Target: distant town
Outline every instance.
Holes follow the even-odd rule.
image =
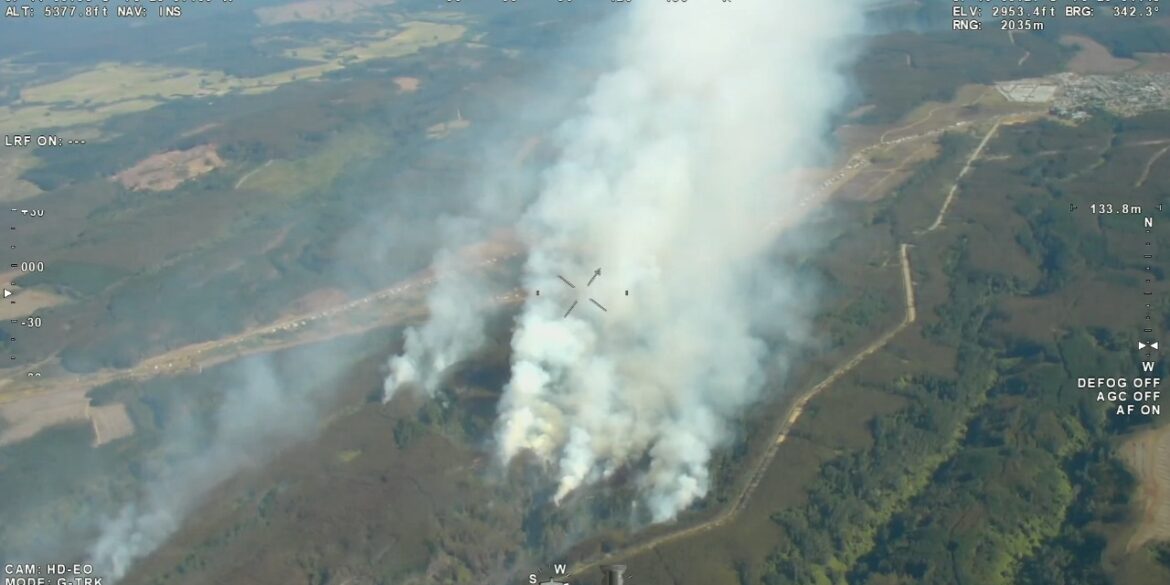
[[[1125,117],[1137,115],[1146,112],[1170,108],[1170,73],[1125,73],[1117,75],[1083,75],[1066,72],[1044,77],[996,83],[996,88],[1008,101],[1034,103],[1049,103],[1051,112],[1057,116],[1074,120],[1087,118],[1092,110],[1102,110]]]

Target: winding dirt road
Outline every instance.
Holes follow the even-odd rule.
[[[413,278],[367,296],[312,313],[297,315],[219,339],[188,345],[148,358],[131,368],[120,370],[108,369],[81,376],[62,374],[29,379],[16,375],[0,382],[0,417],[10,424],[0,435],[0,446],[32,437],[46,427],[77,419],[88,403],[88,390],[119,380],[143,381],[161,375],[173,375],[202,369],[244,357],[357,333],[377,327],[396,324],[425,316],[425,295],[435,278],[429,270]],[[843,168],[798,204],[801,209],[811,208],[814,199],[827,199],[864,167],[865,157],[880,149],[907,142],[934,138],[947,131],[961,129],[973,122],[961,121],[917,134],[869,145],[854,152]],[[487,269],[521,253],[521,244],[505,233],[497,239],[467,248],[464,253],[472,269]],[[358,325],[332,324],[331,320],[351,319],[362,310],[378,310],[375,316]],[[523,301],[523,293],[515,292],[493,301],[507,304]],[[774,220],[764,229],[779,229],[784,222]],[[53,365],[48,361],[38,367]]]
[[[142,379],[176,373],[238,358],[243,355],[272,350],[277,344],[263,339],[266,335],[299,328],[310,322],[341,316],[361,307],[389,302],[397,310],[363,326],[370,328],[401,321],[407,313],[416,314],[428,287],[435,279],[428,272],[409,281],[366,297],[312,314],[295,317],[226,338],[186,347],[147,360],[129,370],[99,372],[87,376],[50,380],[35,385],[15,384],[0,394],[0,415],[7,402],[29,400],[32,394],[52,394],[64,391],[80,392],[81,397],[95,386],[119,379]],[[823,379],[794,398],[777,421],[767,445],[751,463],[749,474],[730,505],[712,517],[591,558],[579,560],[568,575],[576,576],[606,563],[628,558],[729,524],[741,514],[755,495],[767,471],[811,400],[884,347],[917,320],[916,292],[913,280],[908,242],[898,246],[904,293],[904,315],[902,320],[835,368]],[[928,138],[973,123],[962,121],[887,143],[883,140],[856,151],[845,168],[827,182],[817,195],[828,198],[837,187],[847,182],[863,164],[852,164],[875,150],[897,143]],[[956,178],[933,223],[919,234],[938,229],[956,195],[960,181],[970,170],[1000,126],[1010,120],[1011,116],[998,116]],[[521,253],[519,245],[505,245],[489,254],[480,253],[478,266],[486,267]],[[335,330],[287,341],[280,345],[288,346],[354,332],[352,326],[339,333]],[[499,303],[514,303],[524,300],[523,292],[515,291],[491,301]],[[46,382],[56,387],[51,390],[45,387]]]
[[[916,321],[916,301],[908,250],[909,244],[903,243],[900,247],[900,260],[905,298],[905,313],[902,321],[897,324],[836,368],[818,383],[799,395],[788,408],[773,432],[773,437],[768,446],[752,465],[750,477],[736,496],[733,504],[717,515],[708,519],[609,553],[579,563],[572,568],[569,577],[575,576],[609,562],[632,557],[651,550],[659,546],[687,538],[725,525],[734,520],[744,509],[755,493],[779,449],[787,440],[792,428],[802,415],[809,401],[856,367],[867,358],[884,347],[897,335]]]
[[[788,407],[786,414],[780,418],[768,447],[752,464],[749,478],[736,496],[732,504],[718,514],[710,518],[611,552],[578,562],[568,576],[576,576],[601,565],[636,556],[661,546],[721,527],[732,521],[744,510],[756,491],[780,447],[787,441],[790,431],[802,415],[809,401],[836,382],[870,356],[885,347],[891,340],[917,320],[917,304],[909,253],[910,243],[900,243],[899,256],[903,281],[905,313],[901,321],[836,368],[818,383],[799,395]],[[940,226],[956,195],[960,180],[967,175],[1001,125],[1024,122],[1036,116],[1028,114],[1012,114],[993,117],[994,123],[968,158],[953,183],[933,223],[919,234],[935,231]],[[855,156],[881,146],[880,142],[860,151]],[[940,130],[968,124],[961,122]],[[922,136],[940,132],[932,131]],[[914,137],[897,139],[903,141]]]
[[[34,378],[15,375],[0,381],[0,416],[9,424],[0,435],[0,446],[32,437],[46,427],[84,418],[89,402],[87,395],[93,388],[119,380],[143,381],[158,376],[174,375],[220,364],[244,357],[352,334],[425,316],[425,294],[435,279],[431,271],[425,271],[408,280],[365,297],[311,313],[297,315],[220,339],[184,346],[144,360],[132,368],[121,370],[104,370],[80,376],[63,373]],[[970,125],[975,121],[961,121],[892,140],[882,140],[855,151],[842,168],[798,204],[803,209],[815,199],[828,199],[841,186],[849,182],[868,162],[867,157],[876,151],[906,142],[929,139]],[[500,234],[496,239],[466,248],[462,254],[468,261],[469,270],[490,270],[494,265],[522,253],[521,245],[508,234]],[[1000,124],[1007,123],[1011,115],[993,117],[995,124],[968,160],[959,178],[968,172]],[[521,302],[525,296],[521,290],[484,301],[506,305]],[[957,191],[957,178],[934,223],[927,231],[938,228]],[[811,394],[796,403],[794,413],[797,418]],[[783,222],[773,221],[764,229],[777,229]],[[857,364],[851,361],[840,369],[842,373]],[[37,367],[50,367],[53,363],[45,362]],[[777,442],[785,440],[778,431]],[[834,378],[825,380],[824,385],[831,384]]]
[[[146,359],[128,369],[109,369],[83,375],[62,374],[43,378],[11,377],[0,386],[0,417],[7,423],[0,435],[0,447],[33,437],[45,428],[70,421],[91,419],[88,395],[90,390],[109,383],[122,380],[141,382],[159,376],[193,372],[246,357],[354,334],[423,317],[426,313],[425,294],[435,279],[431,271],[425,271],[412,278],[367,296],[311,313],[297,315],[219,339],[187,345]],[[466,250],[469,270],[488,270],[519,253],[519,245],[506,238]],[[524,299],[523,292],[513,291],[484,300],[493,304],[514,304]],[[369,319],[356,318],[367,314]]]

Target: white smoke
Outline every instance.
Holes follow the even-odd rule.
[[[322,361],[302,358],[304,367],[295,374],[283,375],[266,358],[253,358],[238,364],[238,383],[228,389],[210,428],[202,428],[198,422],[181,420],[168,431],[160,456],[140,493],[130,499],[122,509],[102,523],[100,534],[90,549],[89,557],[97,570],[111,582],[121,580],[137,561],[154,551],[179,529],[183,520],[198,507],[215,487],[241,470],[261,463],[292,442],[315,432],[319,409],[318,399],[313,394],[321,389],[321,383],[335,375],[335,369]]]
[[[444,250],[435,260],[436,286],[428,296],[429,320],[420,327],[406,329],[403,353],[390,359],[390,376],[384,381],[385,399],[391,398],[399,387],[411,384],[431,394],[438,385],[440,377],[446,369],[482,345],[485,339],[480,304],[467,301],[474,298],[472,291],[483,288],[483,281],[476,276],[475,268],[466,259]]]
[[[560,128],[554,141],[560,157],[541,177],[540,194],[517,221],[517,228],[528,252],[523,278],[526,289],[556,292],[528,298],[515,323],[511,377],[499,406],[497,453],[505,464],[524,451],[533,453],[558,476],[557,500],[624,467],[646,462],[638,481],[653,521],[668,521],[708,492],[710,454],[729,438],[732,422],[762,394],[765,366],[784,356],[772,356],[759,331],[784,331],[798,338],[809,309],[796,301],[797,286],[767,259],[775,251],[776,225],[793,222],[812,189],[796,179],[800,169],[823,159],[831,116],[846,93],[841,70],[848,60],[847,45],[860,28],[862,1],[841,2],[826,10],[795,0],[674,5],[644,2],[625,7],[628,17],[616,39],[598,45],[612,48],[618,68],[601,77],[574,117]],[[482,319],[465,311],[476,304],[465,286],[438,286],[430,297],[432,317],[422,328],[407,333],[406,354],[392,359],[387,397],[405,380],[434,388],[437,374],[482,341]],[[603,272],[592,285],[585,285],[598,266]],[[563,313],[574,299],[580,304],[566,317]],[[573,290],[559,282],[558,275],[574,283]]]

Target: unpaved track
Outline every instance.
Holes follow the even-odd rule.
[[[0,391],[0,405],[25,398],[32,394],[85,387],[91,388],[117,380],[130,379],[144,380],[159,375],[171,375],[188,370],[193,370],[227,360],[222,358],[206,360],[206,354],[231,350],[257,338],[301,321],[313,322],[324,318],[339,316],[371,303],[391,301],[413,292],[421,298],[434,280],[429,270],[413,278],[365,297],[310,314],[303,314],[253,328],[232,336],[185,346],[148,358],[131,368],[123,370],[105,370],[81,376],[57,376],[31,382],[18,376],[10,379],[13,387]],[[961,121],[918,134],[901,137],[888,143],[880,141],[855,151],[851,159],[863,158],[875,150],[898,143],[933,138],[947,132],[971,125],[971,121]],[[480,258],[473,264],[479,268],[498,263],[521,253],[519,243],[508,237],[490,243],[492,254],[478,254],[474,250],[467,252]],[[335,337],[323,334],[316,337],[301,339],[290,344],[268,345],[238,352],[237,357]],[[827,200],[834,190],[850,178],[850,173],[841,172],[841,177],[816,193]],[[391,325],[395,320],[387,319],[371,326]],[[968,168],[977,156],[977,151],[968,162]],[[991,138],[989,132],[980,148]],[[997,126],[1005,116],[995,118]],[[946,212],[945,204],[940,217]],[[48,366],[47,362],[38,365]]]
[[[21,424],[0,436],[0,444],[15,442],[34,435],[45,427],[64,422],[69,418],[53,412],[57,402],[67,401],[83,408],[88,405],[87,392],[93,388],[119,380],[143,381],[158,376],[174,375],[189,371],[195,371],[243,357],[362,332],[377,327],[398,324],[425,316],[424,295],[434,279],[431,271],[425,271],[412,279],[365,297],[309,314],[304,314],[254,328],[229,337],[185,346],[147,359],[127,370],[105,370],[82,376],[63,374],[42,378],[27,378],[11,372],[8,379],[0,381],[0,417]],[[970,125],[972,121],[960,121],[939,128],[883,143],[879,142],[856,151],[844,169],[814,194],[816,199],[827,199],[858,170],[851,161],[861,160],[874,150],[909,141],[926,139]],[[473,268],[490,269],[492,265],[521,253],[520,244],[507,234],[464,250]],[[389,303],[377,317],[360,323],[331,322],[334,318],[345,319],[361,310],[377,309],[383,303]],[[524,294],[519,290],[491,300],[502,305],[522,302]],[[966,173],[994,132],[994,126],[970,158],[961,176]],[[933,227],[939,225],[954,194],[953,188]],[[1001,115],[993,119],[997,127],[1012,115]],[[282,331],[295,333],[275,339],[265,337]],[[297,331],[310,323],[317,326],[312,330]],[[52,366],[49,361],[32,369]]]
[[[329,318],[344,318],[347,314],[363,308],[369,309],[381,303],[394,303],[414,298],[422,299],[435,277],[427,272],[393,286],[361,298],[311,313],[298,315],[249,329],[238,334],[210,341],[191,344],[143,360],[133,367],[119,370],[104,370],[80,376],[61,375],[31,382],[19,377],[14,378],[12,387],[0,392],[0,405],[38,393],[82,387],[93,388],[113,381],[130,379],[143,380],[160,375],[171,375],[190,370],[195,370],[247,355],[266,352],[338,337],[339,331],[324,331],[286,342],[265,342],[252,347],[245,347],[279,331],[294,331]],[[402,316],[416,316],[417,310],[400,310],[374,321],[364,322],[358,327],[339,327],[340,334],[346,335],[401,321]],[[516,254],[517,250],[507,250],[500,255],[480,259],[472,264],[471,269],[487,269]]]
[[[997,118],[993,125],[983,138],[977,147],[971,154],[952,185],[941,207],[935,220],[925,231],[928,232],[933,232],[941,226],[943,220],[957,193],[961,179],[970,171],[973,165],[998,129],[1003,122],[1003,118]]]
[[[901,243],[898,250],[903,283],[905,312],[902,321],[833,370],[826,377],[797,397],[789,406],[785,415],[780,418],[769,445],[752,465],[750,475],[731,505],[713,517],[620,549],[580,562],[574,566],[569,576],[576,576],[604,564],[618,560],[631,558],[660,546],[674,542],[723,526],[734,520],[745,508],[757,489],[781,446],[787,441],[790,431],[803,413],[809,401],[856,367],[867,358],[884,347],[896,336],[917,320],[916,297],[909,254],[910,243]],[[959,181],[970,169],[1000,125],[1008,118],[997,117],[994,124],[971,155],[955,180],[950,193],[940,209],[936,220],[926,232],[932,231],[940,225],[953,197]]]
[[[1142,173],[1135,183],[1134,188],[1140,187],[1145,183],[1148,178],[1153,166],[1170,148],[1170,147],[1164,147],[1153,154],[1144,167]]]
[[[957,194],[962,178],[969,173],[991,139],[1002,125],[1021,123],[1036,119],[1036,114],[1008,114],[994,117],[994,123],[968,158],[951,186],[945,199],[933,223],[920,233],[927,233],[935,231],[941,226],[944,219]]]
[[[910,243],[902,243],[898,249],[903,282],[905,311],[902,321],[833,370],[829,375],[795,399],[775,429],[768,447],[752,465],[749,477],[731,505],[713,517],[611,552],[581,562],[572,569],[570,576],[579,575],[586,571],[614,561],[631,558],[662,545],[678,541],[725,525],[734,520],[745,508],[757,489],[780,447],[788,439],[790,431],[803,413],[808,402],[870,356],[883,348],[896,336],[917,320],[916,297],[909,254]],[[933,224],[921,233],[933,231],[940,226],[957,190],[960,179],[967,174],[1001,124],[1027,121],[1032,116],[1012,114],[995,117],[993,125],[970,156],[956,178]],[[878,146],[874,144],[861,152]]]
[[[269,160],[261,166],[253,169],[241,177],[234,185],[233,190],[239,190],[242,185],[249,179],[258,172],[269,166],[275,161]]]
[[[379,327],[395,325],[426,316],[426,307],[423,299],[434,278],[428,270],[413,278],[365,297],[315,312],[284,319],[216,340],[188,345],[144,360],[130,369],[104,370],[80,376],[65,374],[41,378],[28,378],[15,373],[0,386],[0,417],[9,424],[0,435],[0,447],[33,437],[46,428],[75,420],[85,420],[89,405],[88,392],[94,388],[120,380],[141,382],[162,375],[170,376],[196,371],[252,355],[261,354],[359,333]],[[505,259],[518,253],[518,249],[507,242],[499,246],[469,252],[471,270],[489,270]],[[522,293],[514,291],[485,301],[494,304],[513,304],[523,299]],[[375,317],[356,322],[351,315],[363,310],[367,313],[376,311]]]
[[[596,557],[582,561],[572,568],[569,576],[575,576],[607,562],[635,556],[659,546],[677,541],[726,525],[742,512],[755,493],[780,447],[787,441],[790,431],[803,413],[809,401],[858,366],[862,361],[883,348],[896,336],[916,321],[916,298],[907,243],[901,243],[899,253],[905,299],[905,313],[901,321],[836,368],[818,383],[805,391],[791,403],[773,431],[771,440],[753,464],[750,475],[731,505],[715,516],[708,519]],[[57,390],[77,390],[79,386],[95,387],[95,383],[127,378],[145,379],[160,374],[174,374],[178,370],[205,366],[209,360],[199,361],[192,357],[211,350],[223,350],[257,334],[269,332],[281,324],[273,324],[232,337],[184,348],[144,362],[131,370],[95,374],[61,384]],[[967,161],[943,204],[935,221],[926,231],[937,229],[952,201],[960,179],[968,172],[986,145],[1007,116],[1000,116]],[[357,306],[400,294],[404,286],[381,291],[368,297],[320,312],[306,318],[315,319],[345,312]],[[971,123],[963,121],[917,135],[899,138],[896,143],[932,137]],[[504,303],[521,301],[524,297],[523,292],[515,292],[496,300]],[[21,393],[0,393],[0,405],[31,390],[25,387]],[[418,278],[404,288],[424,288],[434,279]],[[146,364],[157,364],[164,360],[171,360],[168,366],[180,361],[178,368],[162,370]],[[880,142],[856,151],[854,158],[886,145]],[[233,355],[216,356],[216,362],[227,361],[246,352],[242,351]],[[493,263],[517,253],[498,255],[484,262]],[[823,195],[827,198],[834,189],[830,186]],[[299,317],[281,322],[290,323],[307,317]],[[288,345],[298,345],[311,340],[299,340]],[[245,353],[265,351],[263,347]]]
[[[916,321],[916,304],[907,243],[900,246],[900,260],[905,298],[905,313],[902,321],[833,370],[823,379],[796,398],[773,431],[773,437],[768,446],[753,464],[749,478],[737,495],[733,503],[717,515],[708,519],[624,548],[576,564],[568,576],[572,577],[611,561],[630,558],[649,551],[657,547],[684,539],[723,526],[734,520],[744,510],[759,486],[779,449],[787,441],[791,429],[799,419],[809,401],[853,369],[868,357],[883,348],[897,335]]]
[[[80,376],[62,375],[28,380],[17,374],[10,374],[9,384],[0,391],[0,417],[11,419],[10,413],[39,410],[38,404],[62,399],[67,394],[83,406],[89,402],[85,394],[93,388],[120,380],[143,381],[161,375],[172,375],[199,370],[239,358],[351,334],[381,326],[391,325],[425,315],[425,308],[406,310],[401,308],[365,323],[363,327],[334,327],[282,341],[264,340],[264,336],[289,328],[299,328],[308,323],[317,324],[328,318],[344,318],[346,314],[374,304],[402,302],[413,296],[420,308],[426,291],[433,282],[433,276],[428,270],[407,281],[365,297],[310,314],[299,315],[261,326],[224,338],[188,345],[148,358],[131,368],[123,370],[104,370]],[[477,267],[489,267],[521,253],[520,245],[508,235],[499,240],[490,242],[482,250],[473,246],[467,253]],[[894,140],[887,144],[876,143],[856,151],[852,158],[864,157],[874,150],[904,142],[927,139],[967,126],[971,122],[962,121],[939,128]],[[19,433],[11,432],[0,438],[0,445],[30,437],[45,427],[64,422],[60,417],[48,416],[38,422],[22,425]],[[849,180],[853,173],[842,170],[836,179],[815,194],[817,199],[827,199],[835,189]],[[514,295],[508,302],[517,302],[523,297]],[[767,229],[778,228],[778,224],[768,225]],[[48,362],[37,367],[49,367]]]

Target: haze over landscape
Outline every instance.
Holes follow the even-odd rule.
[[[1170,179],[1170,18],[1146,6],[1094,5],[1093,17],[1067,17],[1026,3],[980,2],[981,15],[944,0],[809,2],[436,2],[432,0],[266,0],[157,6],[68,19],[69,8],[17,0],[0,24],[0,135],[0,215],[9,227],[0,385],[0,561],[5,580],[49,576],[49,563],[85,563],[104,583],[164,585],[219,583],[396,584],[616,583],[604,567],[625,566],[630,584],[1160,585],[1170,581],[1170,428],[1162,420],[1160,333],[1170,327],[1161,218]]]
[[[530,295],[515,320],[510,377],[500,401],[495,443],[498,458],[506,463],[527,450],[554,470],[557,500],[626,466],[637,465],[648,514],[656,522],[670,520],[708,492],[710,453],[727,442],[732,421],[761,396],[765,364],[784,366],[789,355],[770,351],[762,334],[779,334],[788,344],[803,339],[812,298],[774,259],[772,218],[792,218],[805,211],[797,206],[814,187],[795,172],[827,159],[830,118],[847,94],[842,72],[850,55],[849,43],[860,35],[862,1],[838,10],[809,12],[797,3],[724,7],[712,3],[677,12],[641,3],[622,16],[612,40],[603,42],[617,68],[600,76],[592,91],[553,135],[560,160],[537,171],[539,193],[515,223],[527,253],[522,278],[524,290],[557,289],[561,274],[608,300],[604,316],[587,306],[565,316],[565,305]],[[428,297],[432,317],[417,329],[408,329],[405,354],[391,359],[386,400],[404,384],[416,383],[433,392],[446,368],[469,357],[483,339],[484,319],[474,313],[483,294],[458,271],[440,271],[440,282]],[[604,268],[596,289],[584,285],[596,265]]]

